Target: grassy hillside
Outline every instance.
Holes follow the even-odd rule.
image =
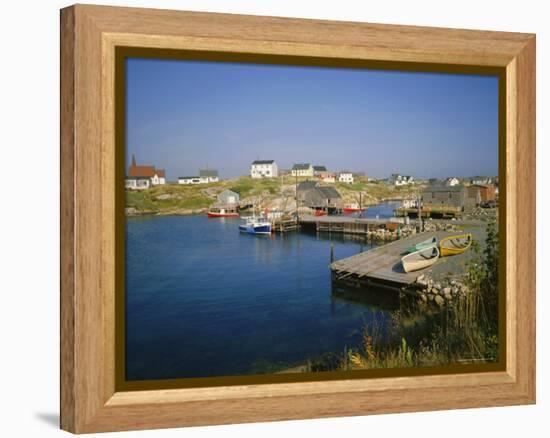
[[[293,198],[296,179],[290,176],[267,179],[253,179],[246,176],[237,178],[208,184],[192,185],[166,184],[142,191],[126,191],[126,205],[129,214],[190,214],[204,211],[215,202],[219,193],[226,189],[230,189],[239,193],[242,200],[254,201],[261,198],[262,203],[276,203],[283,198]],[[344,203],[359,202],[359,196],[361,192],[361,200],[364,205],[377,203],[385,199],[409,197],[419,186],[397,188],[382,182],[369,182],[366,177],[359,177],[353,184],[339,183],[334,184],[342,196]],[[299,178],[298,182],[305,180],[307,178]]]

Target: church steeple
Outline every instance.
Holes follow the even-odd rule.
[[[136,155],[132,154],[132,162],[131,166],[134,167],[136,166],[136,163],[135,156]]]

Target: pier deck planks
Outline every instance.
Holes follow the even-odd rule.
[[[392,242],[366,252],[333,262],[330,266],[331,270],[341,278],[352,274],[374,280],[379,280],[395,284],[397,286],[404,286],[412,283],[427,269],[409,273],[405,273],[402,268],[401,259],[408,247],[423,241],[435,235],[438,239],[455,234],[455,232],[436,231],[438,232],[429,232],[419,233],[409,237]],[[436,265],[441,262],[437,260]]]

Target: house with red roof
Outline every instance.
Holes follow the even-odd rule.
[[[150,165],[137,165],[136,160],[134,155],[132,155],[132,162],[129,167],[126,182],[126,188],[139,190],[140,189],[146,189],[153,185],[161,185],[166,183],[165,169],[158,169],[154,166]]]

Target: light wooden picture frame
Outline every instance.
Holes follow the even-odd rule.
[[[61,10],[61,428],[74,433],[81,433],[263,421],[526,404],[535,403],[535,35],[527,34],[310,20],[83,5],[76,5]],[[116,330],[117,300],[117,225],[116,216],[120,174],[115,164],[123,151],[117,150],[116,102],[125,96],[116,86],[116,52],[119,47],[224,54],[257,55],[301,59],[369,62],[381,65],[440,66],[444,69],[491,69],[505,79],[500,95],[505,126],[501,126],[502,142],[500,168],[505,199],[501,206],[506,258],[500,266],[505,267],[503,329],[505,333],[504,366],[501,370],[344,379],[250,383],[180,388],[125,390],[116,384],[120,367],[115,353],[121,336]]]

